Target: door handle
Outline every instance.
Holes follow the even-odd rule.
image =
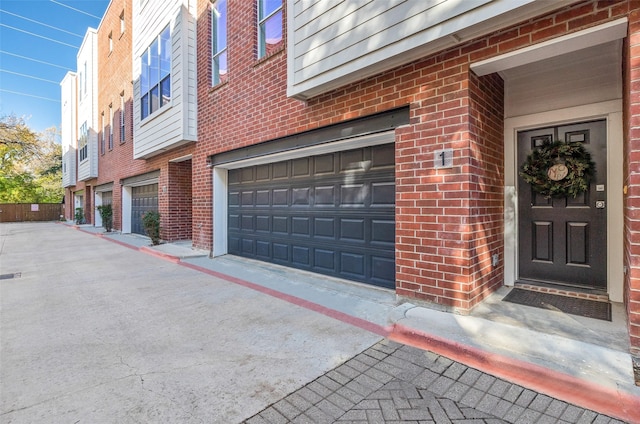
[[[595,208],[598,209],[604,209],[606,205],[605,201],[601,200],[595,202]]]

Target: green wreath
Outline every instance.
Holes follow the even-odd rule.
[[[546,141],[539,147],[534,149],[520,169],[520,176],[531,185],[534,191],[546,197],[566,197],[570,196],[574,198],[579,194],[588,190],[590,182],[595,173],[595,165],[591,158],[591,154],[587,151],[581,142]]]

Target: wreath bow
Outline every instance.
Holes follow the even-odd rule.
[[[579,194],[589,189],[589,184],[595,173],[595,165],[591,158],[591,154],[587,151],[582,142],[545,141],[539,148],[535,148],[521,167],[519,174],[527,183],[531,184],[533,190],[547,198],[552,197],[566,197],[570,196],[574,198]],[[552,179],[549,175],[549,169],[560,163],[566,167],[566,176],[560,179]]]

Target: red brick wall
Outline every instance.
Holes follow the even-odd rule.
[[[206,156],[406,105],[410,105],[410,124],[396,129],[396,261],[397,293],[467,310],[500,285],[503,279],[503,85],[498,75],[479,78],[468,69],[471,63],[624,16],[634,1],[593,1],[577,4],[509,28],[321,95],[304,102],[286,97],[286,50],[257,61],[254,2],[230,2],[228,13],[229,79],[224,84],[211,88],[210,43],[210,20],[207,2],[199,2],[198,57],[199,140],[194,157],[193,225],[195,246],[210,249],[212,242],[211,205],[211,172],[206,166]],[[454,168],[442,170],[433,169],[433,151],[449,147],[454,149]],[[496,268],[492,264],[492,255],[498,255],[499,263]]]
[[[625,145],[625,185],[629,188],[625,197],[625,264],[627,268],[625,287],[625,300],[628,312],[628,322],[632,354],[640,355],[640,216],[637,211],[640,206],[640,62],[640,7],[636,2],[636,7],[629,15],[629,36],[625,43],[626,50],[625,55],[625,132],[627,139]]]
[[[192,201],[192,183],[191,160],[181,162],[169,163],[167,171],[168,176],[166,186],[167,190],[166,194],[167,204],[166,206],[168,219],[164,221],[166,228],[164,227],[163,238],[167,240],[186,240],[191,239],[192,233],[191,203]],[[160,193],[164,196],[164,186],[159,188]]]

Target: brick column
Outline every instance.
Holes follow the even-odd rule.
[[[638,210],[640,206],[640,9],[629,12],[629,35],[625,45],[626,49],[625,56],[626,61],[625,78],[625,129],[627,136],[625,163],[625,184],[628,190],[625,199],[625,261],[627,268],[625,287],[625,301],[628,313],[628,325],[630,338],[631,354],[640,355],[640,214]]]

